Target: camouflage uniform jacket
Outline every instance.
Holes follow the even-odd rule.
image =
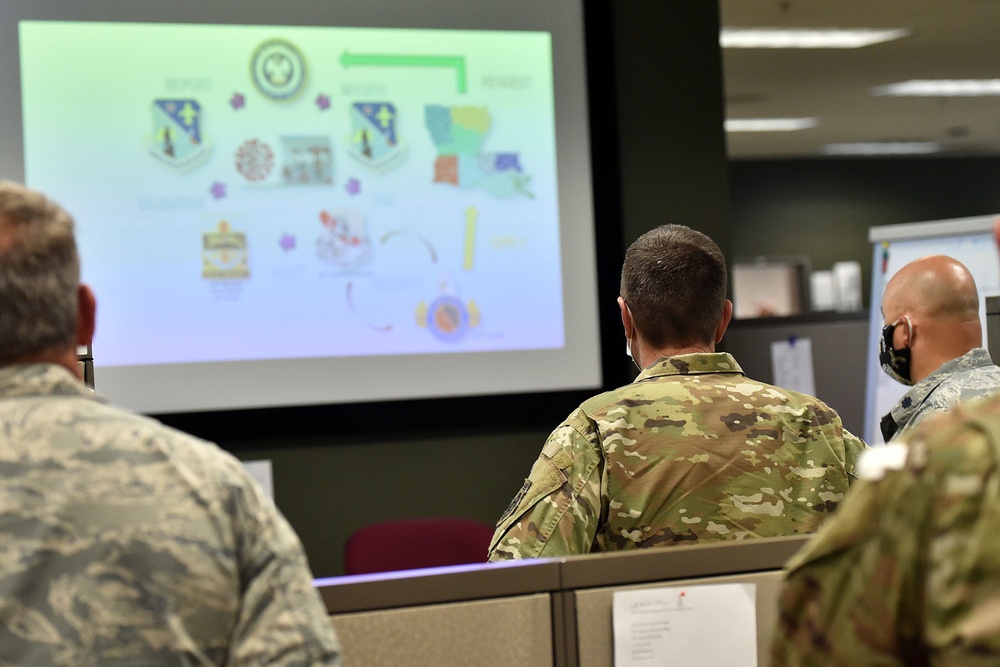
[[[549,436],[523,487],[500,520],[490,548],[490,561],[695,543],[705,540],[727,540],[813,532],[846,493],[856,458],[866,445],[843,428],[839,415],[817,399],[748,379],[730,354],[700,353],[663,358],[641,372],[633,383],[589,399]]]
[[[60,365],[34,364],[0,368],[0,665],[145,666],[160,665],[340,665],[339,645],[316,590],[298,537],[234,457],[208,443],[104,403]]]
[[[957,358],[944,363],[930,375],[914,385],[897,403],[883,421],[891,429],[894,425],[897,430],[887,441],[892,441],[930,415],[950,410],[959,403],[974,399],[988,397],[1000,392],[1000,368],[994,364],[987,350],[983,348],[976,348]]]
[[[1000,399],[993,398],[974,406],[959,406],[949,413],[926,421],[908,434],[908,445],[901,442],[871,449],[858,464],[860,480],[837,512],[786,566],[786,579],[780,595],[780,617],[772,645],[773,665],[1000,665],[1000,511]]]

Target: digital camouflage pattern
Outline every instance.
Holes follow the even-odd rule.
[[[296,535],[236,459],[215,446],[102,402],[67,370],[52,364],[0,367],[0,665],[130,666],[175,665],[340,665],[339,647]]]
[[[845,495],[857,456],[867,446],[844,428],[838,415],[818,399],[748,379],[731,355],[724,353],[699,353],[664,358],[641,372],[633,383],[589,399],[550,435],[526,482],[498,524],[490,550],[490,561],[696,543],[707,540],[733,540],[813,532]]]
[[[896,404],[889,413],[897,428],[893,440],[905,435],[906,432],[928,416],[948,411],[961,402],[990,397],[1000,392],[1000,368],[994,364],[987,350],[983,348],[976,348],[957,358],[944,363],[930,375],[914,385]]]
[[[780,601],[780,618],[772,645],[773,665],[1000,665],[1000,399],[994,398],[929,419],[910,433],[908,441],[870,450],[860,462],[861,479],[832,520],[788,563]]]

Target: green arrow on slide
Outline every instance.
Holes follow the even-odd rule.
[[[415,55],[367,54],[352,54],[345,51],[340,58],[340,63],[346,68],[353,66],[408,67],[441,67],[454,68],[456,73],[458,93],[466,93],[466,65],[465,58],[461,56]]]

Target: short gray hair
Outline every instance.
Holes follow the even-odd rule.
[[[73,345],[77,320],[77,292],[80,280],[80,268],[72,218],[65,210],[40,193],[10,181],[0,181],[0,360],[7,360],[48,350]]]

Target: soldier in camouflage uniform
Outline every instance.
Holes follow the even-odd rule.
[[[90,343],[94,328],[95,297],[80,279],[71,217],[43,196],[15,184],[0,182],[0,565],[0,665],[134,666],[147,665],[341,665],[340,650],[296,535],[236,459],[212,445],[104,403],[80,381],[75,345]]]
[[[974,279],[966,267],[955,259],[940,254],[918,259],[902,267],[890,280],[883,295],[882,310],[885,325],[880,343],[880,360],[886,373],[901,383],[913,386],[881,421],[881,430],[886,443],[902,434],[928,416],[949,410],[960,402],[994,395],[1000,391],[1000,371],[982,345],[982,330],[979,315],[979,299]]]
[[[961,404],[924,421],[887,446],[869,449],[858,463],[860,480],[835,516],[786,566],[786,577],[779,601],[779,619],[772,645],[772,665],[1000,665],[1000,505],[1000,396]],[[1000,247],[1000,220],[993,231]]]
[[[907,442],[899,441],[867,451],[858,464],[860,479],[830,522],[789,562],[780,601],[780,617],[772,647],[773,667],[792,665],[1000,665],[1000,403],[1000,398],[994,397],[930,419],[908,433]]]
[[[523,486],[499,521],[490,549],[489,560],[512,559],[808,533],[814,532],[847,492],[857,457],[866,445],[844,429],[838,414],[816,398],[750,380],[730,355],[714,351],[732,317],[732,303],[725,298],[727,279],[725,262],[716,244],[704,235],[682,226],[668,225],[647,232],[628,249],[623,268],[619,304],[629,352],[642,370],[633,383],[583,402],[549,437]]]

